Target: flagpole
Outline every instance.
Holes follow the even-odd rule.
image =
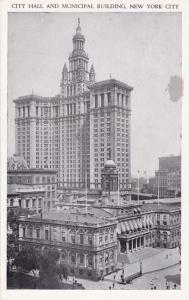
[[[86,196],[85,203],[85,211],[87,215],[87,172],[85,172],[85,198]]]
[[[139,175],[140,171],[138,169],[138,205],[139,203]]]
[[[119,202],[119,171],[118,174],[118,207],[120,203]]]
[[[158,173],[158,206],[159,204],[159,171]]]

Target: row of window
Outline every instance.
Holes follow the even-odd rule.
[[[93,246],[94,244],[93,236],[92,235],[88,235],[87,237],[83,234],[79,234],[79,236],[76,236],[76,235],[72,233],[70,236],[70,242],[73,244],[78,244],[83,245],[85,244],[89,246]],[[109,235],[108,231],[105,235],[100,235],[99,238],[99,245],[113,241],[114,241],[115,236],[113,231],[111,231]],[[55,228],[53,231],[53,235],[51,236],[52,240],[56,241],[60,241],[59,238],[60,238],[57,234],[57,232]],[[27,233],[28,236],[26,237],[32,238],[33,236],[33,228],[31,227],[29,227]],[[67,242],[66,236],[66,232],[63,231],[61,234],[61,241],[63,242]],[[49,240],[50,238],[50,231],[47,229],[45,229],[45,240]],[[34,231],[36,231],[36,238],[40,240],[41,236],[40,228],[38,228]],[[23,227],[23,236],[25,239],[26,235],[26,229],[27,228]]]

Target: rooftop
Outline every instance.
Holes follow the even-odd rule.
[[[94,89],[99,88],[105,85],[111,85],[116,86],[116,85],[131,91],[133,90],[133,87],[130,86],[125,83],[118,80],[111,78],[113,79],[108,79],[103,81],[97,82],[96,82],[88,87],[90,90]]]
[[[158,212],[159,211],[164,211],[168,212],[171,211],[169,212],[176,210],[180,210],[181,208],[180,203],[158,203],[160,204],[156,203],[150,203],[148,204],[149,203],[145,204],[144,203],[143,207],[151,210],[154,211]]]
[[[40,221],[42,220],[48,223],[64,223],[72,225],[83,226],[101,226],[111,224],[116,224],[116,221],[112,221],[110,220],[111,214],[108,213],[102,210],[96,209],[91,207],[87,209],[87,214],[84,207],[80,208],[73,207],[68,210],[64,211],[60,211],[54,210],[43,212],[42,217],[42,219],[40,214],[35,215],[29,218],[29,220],[33,219],[36,223],[36,221]]]
[[[181,198],[179,197],[175,197],[177,198],[163,198],[159,199],[159,203],[174,203],[172,204],[177,203],[181,203]],[[146,202],[144,203],[158,203],[158,199],[148,199],[150,200],[146,199],[148,200],[141,200]]]

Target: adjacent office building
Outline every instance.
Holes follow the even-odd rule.
[[[159,188],[159,194],[160,198],[173,197],[180,196],[181,194],[181,156],[175,156],[171,155],[173,156],[161,157],[159,159],[159,170],[155,172],[155,177],[153,181],[151,181],[153,184],[153,188],[154,194],[158,195],[158,186]]]
[[[7,165],[7,180],[8,202],[8,206],[19,206],[25,208],[36,209],[41,208],[46,209],[55,208],[57,201],[57,171],[52,169],[46,169],[28,168],[26,163],[24,159],[16,155],[8,158]]]

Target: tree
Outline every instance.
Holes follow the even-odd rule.
[[[28,272],[32,271],[35,277],[35,273],[34,270],[37,270],[39,267],[39,256],[36,250],[32,247],[30,247],[28,246],[19,252],[14,261],[14,265],[23,272]]]
[[[57,276],[58,276],[57,271],[57,263],[60,256],[60,254],[58,250],[56,248],[46,247],[41,253],[39,262],[40,286],[42,288],[51,288],[51,289],[60,287],[59,286],[59,284]]]
[[[11,263],[16,257],[19,251],[19,245],[18,241],[19,233],[19,224],[18,220],[21,215],[24,215],[33,214],[34,212],[27,210],[29,209],[24,209],[20,207],[16,207],[12,208],[8,208],[7,213],[7,233],[8,231],[7,238],[7,271],[10,271],[12,266],[12,263]]]

